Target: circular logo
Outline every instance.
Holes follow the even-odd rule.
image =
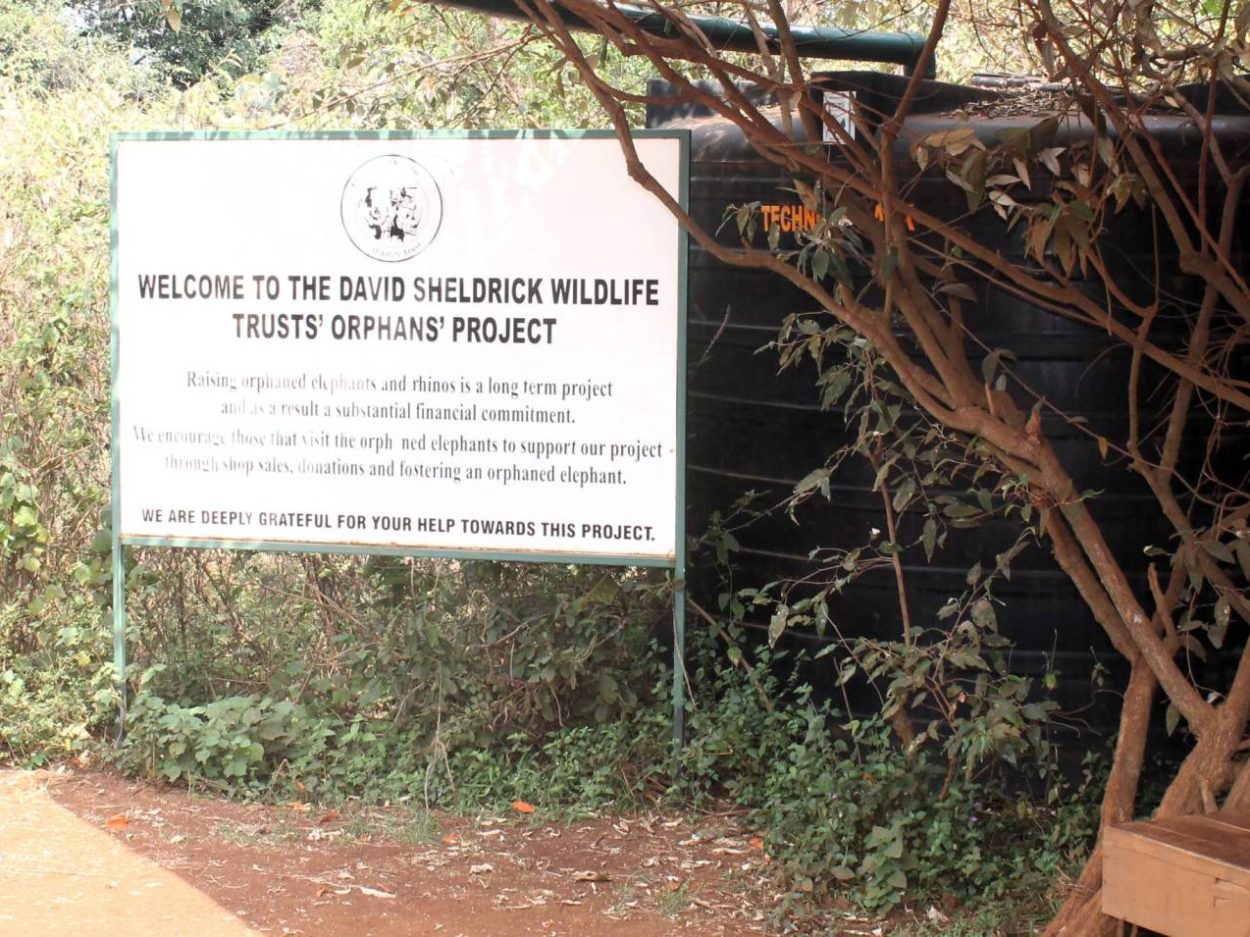
[[[342,195],[341,213],[344,229],[354,245],[366,255],[382,261],[397,262],[410,258],[429,246],[438,232],[442,217],[442,199],[436,181],[427,169],[412,159],[398,155],[386,155],[374,158],[361,165],[348,179]]]

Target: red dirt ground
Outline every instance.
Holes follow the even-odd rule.
[[[680,934],[720,937],[761,934],[778,897],[767,887],[766,858],[759,841],[728,818],[709,818],[696,822],[661,816],[558,822],[541,814],[452,818],[407,808],[326,810],[307,805],[245,805],[129,781],[107,772],[86,771],[57,777],[49,786],[51,797],[87,822],[106,829],[135,851],[169,869],[264,934],[347,937],[574,935],[578,937],[658,937]]]

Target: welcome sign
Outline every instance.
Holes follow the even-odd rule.
[[[619,143],[609,136],[193,135],[119,135],[114,141],[114,437],[116,529],[123,544],[315,549],[675,565],[681,537],[684,239],[672,214],[626,175]],[[635,146],[648,169],[676,201],[684,198],[685,137],[640,133]]]

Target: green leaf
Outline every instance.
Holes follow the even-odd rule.
[[[826,484],[831,473],[830,469],[826,467],[821,467],[810,472],[795,485],[795,494],[802,495]]]
[[[1222,624],[1217,622],[1212,624],[1207,631],[1208,637],[1212,644],[1217,650],[1222,649],[1227,633],[1228,627],[1227,620]]]
[[[961,169],[960,176],[967,184],[966,189],[968,206],[970,210],[975,210],[981,203],[985,195],[985,183],[987,172],[987,154],[983,151],[978,151],[969,158]]]
[[[789,608],[782,604],[773,615],[770,621],[768,632],[769,645],[775,645],[786,629],[789,615]]]
[[[609,703],[616,702],[619,698],[619,686],[616,680],[609,674],[601,674],[597,681],[598,696],[602,700]]]
[[[1204,550],[1211,556],[1222,563],[1231,564],[1234,562],[1234,556],[1229,547],[1217,540],[1205,538],[1199,541]]]
[[[831,406],[839,400],[850,386],[853,379],[853,375],[850,369],[846,367],[829,368],[822,374],[818,381],[818,386],[823,386],[822,403],[825,407]]]
[[[1028,703],[1020,708],[1021,715],[1026,719],[1039,722],[1049,720],[1049,714],[1047,710],[1037,703]]]
[[[970,611],[973,623],[980,629],[991,629],[997,626],[997,621],[992,604],[989,599],[982,597],[974,602]]]
[[[843,686],[851,680],[858,671],[858,665],[853,659],[843,664],[840,670],[836,683],[837,686]]]
[[[1179,711],[1174,704],[1169,703],[1165,715],[1165,727],[1167,735],[1170,736],[1174,733],[1179,723],[1180,717]]]
[[[954,297],[970,302],[975,302],[977,297],[973,287],[965,283],[955,282],[945,284],[938,288],[938,292],[947,294]]]
[[[1222,649],[1227,633],[1230,621],[1231,608],[1227,598],[1221,596],[1216,603],[1214,613],[1214,621],[1207,629],[1207,635],[1212,645],[1217,649]]]
[[[1087,223],[1093,222],[1095,217],[1095,212],[1093,207],[1089,204],[1083,201],[1074,199],[1066,204],[1071,213],[1081,220]],[[1071,230],[1074,238],[1078,229],[1074,225]]]
[[[1216,603],[1214,615],[1215,623],[1225,627],[1229,624],[1231,613],[1231,607],[1227,597],[1221,596]]]
[[[973,127],[965,125],[928,134],[921,140],[920,144],[944,149],[948,155],[957,156],[961,154],[971,147],[976,147],[983,150],[985,146],[979,140]]]
[[[1238,538],[1233,547],[1237,562],[1244,576],[1250,579],[1250,542],[1244,539]],[[1249,5],[1246,9],[1250,9]]]
[[[916,491],[916,482],[914,478],[909,476],[900,484],[893,499],[892,506],[896,512],[902,512],[910,502]]]
[[[620,592],[617,581],[610,576],[605,575],[599,578],[593,587],[584,597],[588,605],[603,605],[612,603],[616,600]]]
[[[887,250],[881,264],[879,278],[882,283],[887,283],[892,278],[898,262],[899,257],[897,248],[892,247]]]
[[[983,379],[986,384],[992,384],[996,373],[1003,361],[1015,362],[1016,356],[1007,349],[997,348],[986,355],[981,364]]]
[[[829,255],[834,274],[835,280],[841,285],[845,287],[850,288],[852,284],[852,279],[850,270],[842,256],[838,252],[833,252]]]
[[[826,276],[829,270],[830,264],[830,252],[826,250],[817,250],[812,257],[812,275],[817,280],[823,280]]]
[[[955,519],[961,519],[973,517],[981,513],[977,507],[959,502],[955,502],[943,506],[943,513],[948,517]]]

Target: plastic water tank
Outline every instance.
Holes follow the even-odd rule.
[[[697,537],[716,511],[726,515],[745,490],[760,492],[759,504],[778,504],[805,475],[851,438],[839,412],[820,409],[813,365],[779,371],[776,352],[765,350],[788,313],[814,309],[813,300],[773,273],[723,265],[691,241],[688,284],[688,532]],[[1101,332],[1029,304],[1004,290],[980,282],[965,313],[971,331],[989,348],[1009,348],[1018,356],[1012,369],[1055,406],[1087,420],[1089,428],[1113,440],[1126,435],[1128,352]],[[1090,675],[1097,661],[1114,671],[1122,666],[1075,589],[1044,546],[1030,547],[1014,561],[1011,579],[995,585],[1001,631],[1016,643],[1011,665],[1022,674],[1058,671],[1057,699],[1067,710],[1084,710],[1092,722],[1103,723],[1115,713],[1114,702],[1093,713]],[[832,480],[832,500],[812,499],[798,511],[798,524],[779,511],[734,534],[741,545],[733,558],[735,588],[813,574],[812,549],[863,545],[872,528],[885,529],[881,495],[871,490],[874,472],[850,459]],[[752,202],[788,206],[778,219],[792,218],[798,202],[791,176],[753,151],[736,125],[697,106],[649,108],[647,127],[685,127],[692,133],[690,199],[692,216],[729,246],[739,243],[736,225],[724,223],[726,208]],[[959,222],[981,241],[1026,264],[1021,242],[988,210],[968,217],[965,194],[934,170],[921,174],[909,157],[908,140],[953,126],[970,126],[991,146],[1007,131],[1034,126],[1047,114],[1015,108],[968,107],[998,96],[981,89],[925,81],[893,154],[912,200],[932,214]],[[1167,541],[1168,532],[1144,483],[1120,462],[1103,460],[1085,432],[1048,420],[1046,430],[1080,487],[1101,491],[1090,505],[1138,588],[1146,595],[1144,546]],[[930,563],[919,549],[904,554],[909,609],[915,625],[928,626],[947,598],[962,593],[969,566],[987,563],[1014,541],[1014,530],[1002,523],[952,533]],[[1174,304],[1160,315],[1161,329],[1192,306],[1201,286],[1182,277],[1148,212],[1132,208],[1112,217],[1101,241],[1119,278],[1153,292],[1156,280]],[[844,635],[898,637],[901,625],[894,575],[884,569],[864,576],[830,603],[832,617]],[[839,72],[816,77],[813,94],[850,94],[864,116],[893,114],[906,79],[872,72]],[[1173,162],[1194,164],[1198,129],[1182,114],[1153,117],[1150,131]],[[1250,161],[1250,115],[1229,100],[1218,107],[1217,131],[1231,151]],[[726,585],[714,573],[706,555],[694,554],[691,565],[692,597],[712,610]],[[1152,425],[1168,402],[1169,377],[1149,371],[1143,386],[1157,380],[1160,391],[1148,400],[1143,425]],[[1054,145],[1069,146],[1092,135],[1088,121],[1072,119],[1062,122]],[[912,513],[900,519],[902,542],[917,536],[922,518]],[[1246,450],[1245,436],[1223,440],[1227,460],[1240,460]],[[1037,172],[1030,198],[1049,201],[1049,182]],[[1250,375],[1245,338],[1231,351]],[[648,91],[654,99],[666,91],[658,80]],[[1201,416],[1194,419],[1194,434],[1204,434]],[[1236,259],[1247,270],[1244,243]],[[985,352],[970,344],[972,359]]]

